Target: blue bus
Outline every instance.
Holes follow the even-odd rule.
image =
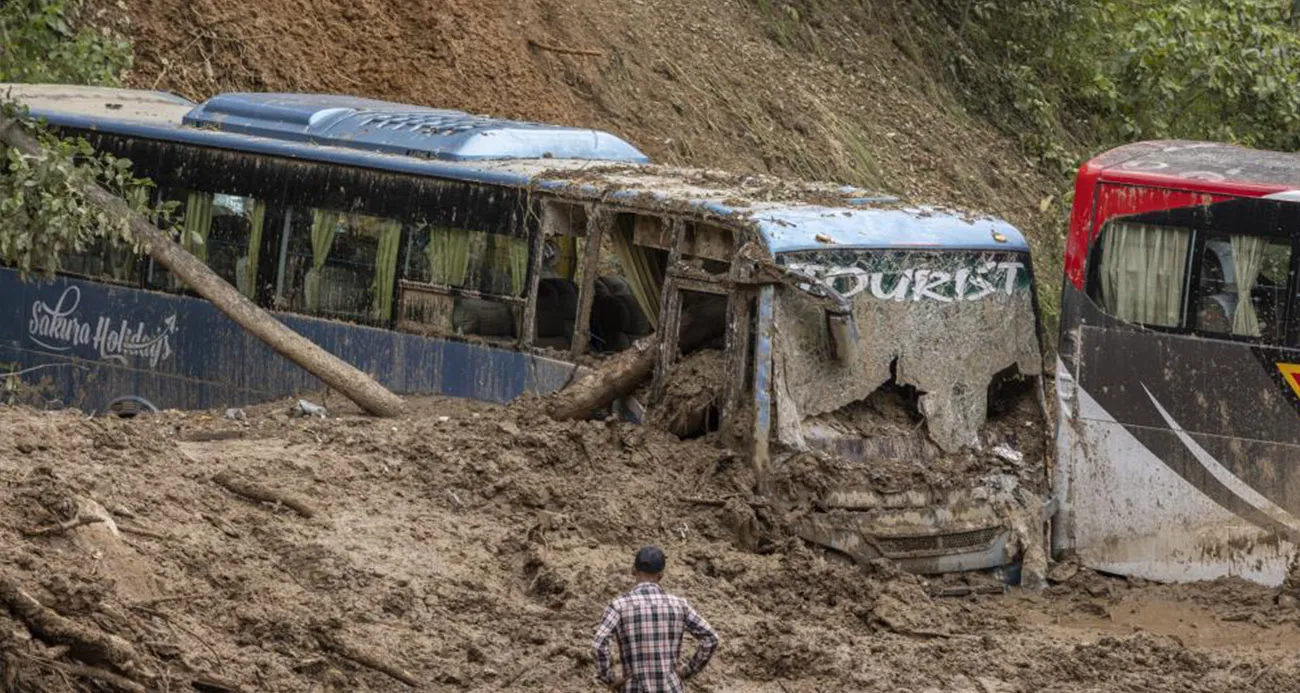
[[[764,490],[807,505],[798,533],[856,560],[890,556],[918,570],[937,571],[1004,565],[1041,534],[1041,508],[1024,499],[1045,496],[1045,452],[1009,474],[953,461],[986,457],[999,442],[990,423],[1022,402],[1042,403],[1042,345],[1028,245],[1017,229],[999,220],[902,203],[861,189],[655,165],[633,145],[604,131],[476,117],[467,113],[336,95],[231,93],[198,104],[167,93],[53,85],[0,85],[56,131],[133,162],[137,175],[154,180],[160,199],[178,203],[174,233],[189,251],[287,325],[401,393],[447,395],[499,402],[560,389],[584,368],[652,334],[660,338],[653,385],[618,406],[633,421],[664,398],[676,369],[705,353],[722,364],[716,399],[685,436],[716,431],[754,463]],[[127,396],[167,408],[231,407],[322,389],[318,381],[247,334],[147,256],[103,243],[66,256],[56,279],[21,278],[15,269],[0,267],[0,377],[7,400],[99,410]],[[815,489],[799,476],[810,464],[824,467],[833,483]],[[1007,508],[1030,513],[1032,530],[1015,532]],[[936,481],[935,469],[980,468],[978,474]]]

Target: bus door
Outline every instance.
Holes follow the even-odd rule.
[[[1077,549],[1084,564],[1101,570],[1167,581],[1199,580],[1232,574],[1271,584],[1281,583],[1300,537],[1300,387],[1300,350],[1296,350],[1296,230],[1300,228],[1300,205],[1273,199],[1205,196],[1194,192],[1103,184],[1097,197],[1094,220],[1100,230],[1089,256],[1085,299],[1073,328],[1073,371],[1061,375],[1074,383],[1073,397],[1063,400],[1060,467],[1056,491],[1066,510],[1067,543]]]

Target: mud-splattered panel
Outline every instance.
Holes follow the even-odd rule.
[[[948,452],[975,442],[987,413],[987,387],[995,375],[1014,366],[1023,375],[1041,375],[1042,365],[1027,255],[1005,253],[904,251],[823,250],[782,255],[784,265],[820,279],[851,301],[857,335],[855,352],[836,360],[826,325],[825,302],[801,290],[786,288],[778,296],[777,388],[779,429],[787,443],[803,418],[829,412],[863,399],[892,378],[899,384],[917,387],[931,438]]]

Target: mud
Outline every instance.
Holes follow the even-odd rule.
[[[251,408],[242,422],[215,413],[164,414],[127,421],[0,406],[0,571],[73,621],[118,635],[139,650],[144,666],[172,687],[200,673],[238,684],[245,691],[401,691],[406,684],[340,656],[323,644],[340,639],[410,673],[425,690],[592,690],[588,640],[603,603],[629,586],[627,562],[638,544],[658,541],[671,556],[666,585],[690,598],[720,632],[723,649],[697,686],[701,691],[1142,691],[1297,690],[1300,612],[1289,595],[1238,582],[1172,587],[1122,581],[1081,571],[1042,592],[935,598],[942,589],[966,585],[998,589],[990,578],[918,579],[881,563],[857,569],[778,533],[743,464],[707,437],[688,441],[647,427],[605,422],[555,423],[537,415],[532,401],[505,408],[453,400],[415,401],[411,418],[390,422],[361,417],[336,400],[332,420],[289,418],[290,402]],[[17,691],[91,691],[95,685],[41,663],[75,661],[67,649],[42,642],[14,622],[0,619],[4,667]],[[221,471],[311,501],[315,517],[238,496],[211,480]],[[27,532],[68,518],[79,502],[95,501],[113,518],[119,533],[100,523],[34,537]]]
[[[648,411],[650,424],[683,438],[694,437],[718,428],[718,411],[721,407],[725,374],[725,354],[719,349],[701,349],[673,365],[665,380],[663,397]]]

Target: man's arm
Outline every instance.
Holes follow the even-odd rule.
[[[601,622],[596,630],[593,646],[595,659],[597,666],[597,680],[606,685],[613,685],[616,681],[613,675],[610,653],[610,641],[617,629],[620,620],[618,611],[611,605],[606,607]]]
[[[686,618],[684,624],[686,629],[697,641],[697,649],[691,660],[681,672],[681,679],[689,679],[702,671],[708,663],[719,645],[719,639],[717,635],[705,620],[692,608],[688,604]]]

